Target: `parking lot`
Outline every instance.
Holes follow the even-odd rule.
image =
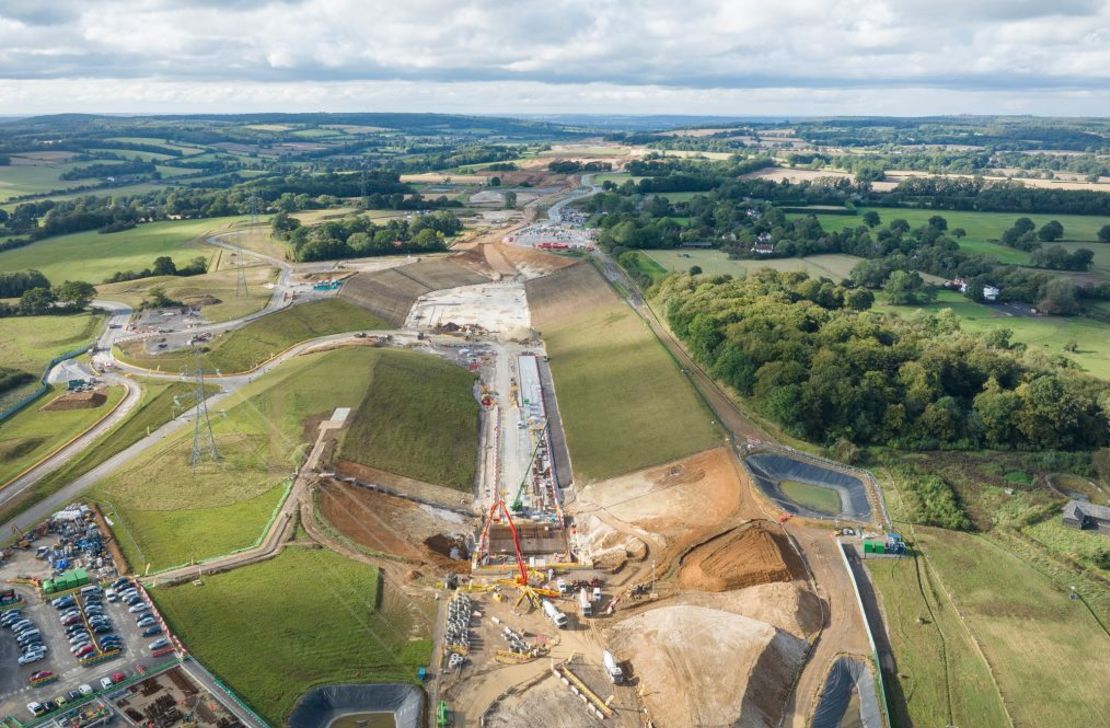
[[[105,689],[100,681],[117,673],[129,676],[166,662],[167,656],[152,656],[150,645],[163,634],[144,634],[138,623],[138,612],[145,610],[153,618],[147,621],[161,630],[163,626],[139,588],[134,606],[116,595],[109,599],[107,589],[99,591],[87,582],[54,594],[43,594],[39,585],[64,579],[64,574],[87,574],[87,578],[110,585],[116,578],[114,563],[106,551],[97,547],[96,528],[83,518],[74,523],[58,525],[53,532],[31,541],[28,548],[8,549],[0,566],[0,579],[22,599],[0,614],[0,635],[0,717],[12,715],[25,722],[33,717],[27,705],[61,699],[69,705]],[[19,665],[19,657],[34,652],[36,642],[46,649],[41,658]],[[32,675],[50,673],[38,687],[31,684]],[[61,608],[50,603],[61,598]],[[20,616],[2,616],[17,611]],[[21,647],[19,633],[24,635]]]

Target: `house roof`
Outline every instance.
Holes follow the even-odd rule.
[[[1085,501],[1071,500],[1063,507],[1063,516],[1069,518],[1080,520],[1085,516],[1093,518],[1097,520],[1110,522],[1110,507],[1102,506],[1090,503]]]

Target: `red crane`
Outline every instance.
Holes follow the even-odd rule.
[[[497,516],[498,508],[507,521],[511,531],[517,564],[520,572],[519,583],[524,586],[528,586],[528,575],[527,568],[524,562],[520,546],[519,535],[510,513],[506,506],[503,498],[499,498],[491,507],[479,541],[479,555],[484,547],[488,552],[488,531]]]

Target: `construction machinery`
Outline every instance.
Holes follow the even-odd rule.
[[[528,570],[521,552],[519,534],[508,508],[506,506],[503,497],[499,497],[491,507],[479,538],[478,547],[475,551],[473,567],[477,568],[477,562],[482,556],[484,550],[489,557],[488,551],[489,545],[489,529],[494,522],[500,520],[498,516],[504,516],[511,532],[517,564],[520,574],[517,584],[528,587],[529,581]]]

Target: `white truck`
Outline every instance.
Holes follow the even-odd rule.
[[[545,600],[542,603],[544,612],[547,617],[557,628],[562,629],[566,628],[568,624],[568,617],[562,612],[551,601]]]
[[[588,590],[582,587],[579,592],[579,598],[580,612],[582,617],[592,617],[592,604]]]
[[[615,684],[622,683],[624,679],[623,671],[612,654],[607,650],[603,652],[603,663],[610,680]]]

